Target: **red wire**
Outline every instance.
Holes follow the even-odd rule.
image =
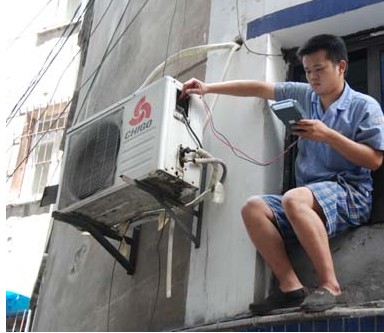
[[[298,139],[289,145],[286,150],[285,150],[272,159],[265,162],[261,162],[251,157],[240,149],[232,144],[225,136],[216,129],[213,121],[212,112],[209,107],[205,99],[203,94],[201,84],[197,83],[200,89],[201,93],[202,100],[204,104],[204,107],[208,117],[211,130],[213,134],[217,139],[230,148],[236,156],[256,165],[261,166],[267,166],[277,161],[290,151],[291,148],[297,144]],[[237,152],[244,156],[239,156],[236,152]]]

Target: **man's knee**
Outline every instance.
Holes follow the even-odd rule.
[[[253,196],[249,198],[243,206],[241,211],[242,215],[247,214],[252,211],[257,210],[259,210],[262,202],[262,200],[260,197],[256,196]]]
[[[291,216],[296,214],[300,212],[303,208],[311,206],[311,202],[313,201],[311,192],[308,188],[302,187],[298,187],[300,188],[295,188],[290,190],[286,192],[282,198],[282,205],[285,212],[287,216]]]
[[[268,208],[266,204],[261,197],[257,196],[251,196],[244,205],[241,210],[241,214],[244,222],[245,223],[251,219],[254,220],[258,218],[260,216],[269,214],[268,213]]]
[[[293,219],[294,220],[297,215],[301,213],[307,209],[312,209],[323,219],[323,215],[322,210],[320,206],[317,202],[312,192],[309,188],[305,187],[298,187],[300,188],[295,188],[286,192],[282,199],[282,205],[285,213],[292,223]]]
[[[283,207],[288,207],[288,208],[292,206],[295,207],[302,204],[307,205],[311,205],[313,202],[313,195],[310,189],[306,187],[300,187],[289,190],[285,193],[282,198],[282,203]]]

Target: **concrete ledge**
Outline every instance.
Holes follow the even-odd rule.
[[[259,317],[249,317],[251,314],[244,314],[214,323],[189,328],[185,331],[203,331],[254,330],[268,324],[273,331],[277,328],[272,326],[284,325],[301,326],[305,321],[309,327],[304,331],[315,331],[318,324],[328,327],[335,325],[341,325],[341,330],[352,328],[347,325],[352,325],[346,318],[353,317],[365,317],[374,327],[378,327],[376,316],[380,317],[380,326],[384,313],[384,255],[382,251],[382,246],[384,238],[384,223],[378,223],[357,228],[337,238],[331,239],[330,244],[337,275],[343,291],[343,295],[340,300],[343,305],[327,311],[317,313],[291,312],[287,312],[274,315]],[[318,283],[313,266],[306,254],[300,245],[292,245],[287,248],[293,263],[294,268],[304,285],[310,288],[316,288]],[[363,326],[359,320],[353,324],[352,330],[357,331]],[[321,331],[328,331],[324,327]],[[280,331],[285,329],[279,327]]]
[[[343,303],[345,303],[350,307],[365,303],[384,299],[384,256],[383,252],[384,228],[384,223],[376,224],[359,227],[339,237],[330,240],[330,244],[336,272],[340,284],[343,292]],[[312,264],[300,245],[294,246],[288,247],[288,251],[293,263],[294,268],[304,285],[310,288],[316,288],[318,284],[316,275]]]
[[[346,317],[369,317],[384,316],[384,307],[358,308],[360,307],[352,308],[336,307],[336,308],[322,312],[314,313],[297,312],[266,316],[259,317],[255,317],[233,320],[219,322],[212,324],[189,328],[183,331],[191,332],[208,331],[218,331],[241,330],[245,327],[258,326],[273,324],[288,324],[294,322],[302,322],[311,320],[328,319]]]

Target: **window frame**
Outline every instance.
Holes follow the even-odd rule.
[[[47,164],[46,177],[48,182],[51,179],[55,171],[58,170],[59,164],[58,158],[59,154],[60,146],[67,122],[68,110],[68,101],[43,106],[34,107],[20,115],[25,117],[25,121],[23,131],[20,135],[20,149],[18,153],[17,164],[18,170],[15,170],[12,179],[12,183],[11,187],[20,202],[41,200],[40,198],[46,185],[41,186],[41,174],[37,185],[35,184],[38,170],[38,165]],[[39,154],[40,144],[45,145],[51,140],[52,148],[49,160],[39,161]],[[44,133],[55,133],[52,138],[39,140]],[[35,194],[34,189],[38,190]]]

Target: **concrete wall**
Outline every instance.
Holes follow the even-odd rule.
[[[265,267],[256,265],[256,253],[248,237],[240,216],[241,207],[250,195],[269,191],[280,192],[282,179],[281,161],[267,168],[260,167],[242,160],[230,153],[230,149],[217,140],[207,125],[205,132],[204,141],[205,148],[214,153],[218,157],[224,159],[229,167],[227,180],[225,185],[226,197],[224,204],[220,205],[208,202],[205,210],[202,237],[203,246],[197,250],[191,249],[191,262],[188,289],[186,325],[212,321],[246,312],[249,304],[253,301],[255,289],[255,275],[262,277]],[[213,110],[214,125],[235,145],[258,161],[267,161],[283,150],[282,142],[283,128],[268,114],[266,101],[259,99],[224,96],[220,96]],[[266,56],[251,54],[243,47],[235,54],[229,67],[225,79],[268,79],[277,79],[273,74],[266,71],[270,61],[277,62],[280,69],[285,65],[281,58],[277,60],[268,60]],[[237,13],[232,1],[213,1],[209,38],[209,43],[218,43],[232,40],[239,35],[237,23]],[[216,53],[208,56],[206,82],[221,81],[227,57]],[[254,16],[262,16],[264,11],[264,2],[247,2],[246,8],[239,7],[241,23],[250,20],[246,13],[250,13]],[[279,53],[279,47],[270,47],[267,36],[263,36],[257,40],[251,41],[248,45],[262,53],[274,52]],[[215,96],[206,96],[208,103],[212,102]],[[283,69],[278,79],[284,80],[285,73]],[[263,145],[267,140],[269,145]]]
[[[174,237],[174,250],[171,298],[165,298],[165,272],[169,225],[161,232],[157,230],[157,219],[142,227],[135,275],[131,276],[90,236],[82,236],[78,230],[61,222],[55,221],[50,244],[46,270],[42,280],[42,285],[33,327],[37,331],[132,331],[165,330],[184,326],[191,242],[176,226]],[[100,63],[117,24],[127,4],[127,10],[113,40],[119,38],[127,26],[133,21],[121,40],[104,63],[94,82],[86,103],[81,107],[91,80],[80,91],[74,119],[74,123],[90,116],[136,91],[155,67],[171,55],[182,49],[207,43],[210,8],[210,2],[204,0],[192,1],[166,1],[157,0],[148,2],[134,21],[135,15],[145,2],[141,1],[114,1],[107,12],[108,1],[95,1],[93,16],[88,16],[84,27],[91,23],[91,32],[97,24],[105,11],[106,13],[97,30],[90,37],[90,32],[82,31],[82,41],[88,45],[79,77],[78,87],[82,86]],[[196,58],[177,61],[171,68],[165,68],[165,74],[174,76],[182,81],[193,75],[204,79],[206,62],[201,62],[206,56]],[[191,225],[190,217],[184,215],[182,219]]]
[[[254,298],[262,297],[268,288],[268,274],[248,238],[240,217],[240,209],[249,195],[280,192],[282,188],[282,161],[265,168],[242,161],[236,157],[214,137],[207,126],[204,134],[203,147],[226,162],[228,166],[225,201],[221,206],[210,201],[205,204],[201,244],[199,250],[176,228],[174,251],[172,297],[167,300],[165,293],[166,244],[169,234],[168,226],[163,233],[157,231],[156,221],[143,226],[138,257],[137,272],[129,277],[119,265],[114,266],[113,258],[91,238],[82,236],[72,227],[56,221],[51,240],[49,256],[33,328],[38,331],[54,331],[58,330],[89,331],[109,330],[120,331],[167,330],[214,322],[246,313],[249,304]],[[233,0],[189,1],[170,1],[165,6],[163,1],[157,0],[148,3],[118,45],[106,60],[91,89],[87,101],[80,110],[91,80],[81,89],[74,120],[85,119],[136,90],[151,71],[169,55],[188,47],[201,44],[230,42],[238,36],[237,12],[239,12],[240,33],[245,37],[247,23],[270,13],[306,2],[302,1],[239,1],[239,9]],[[266,161],[282,152],[284,129],[268,111],[267,102],[256,98],[239,98],[220,96],[213,109],[215,126],[236,146],[259,161]],[[224,79],[285,80],[287,68],[282,56],[266,56],[265,54],[279,54],[281,47],[298,46],[306,38],[319,32],[351,33],[356,31],[336,16],[305,24],[306,30],[294,26],[247,40],[248,47],[260,54],[249,52],[243,47],[234,54]],[[79,85],[84,83],[100,62],[127,1],[113,3],[96,33],[90,39]],[[210,82],[223,79],[223,74],[229,51],[210,52],[205,65],[194,66],[180,61],[176,69],[164,72],[181,80],[194,76]],[[352,263],[342,259],[350,253],[350,244],[358,244],[367,236],[363,229],[353,235],[360,237],[355,243],[346,241],[345,252],[337,259],[338,271]],[[131,20],[144,2],[132,1],[117,35]],[[97,22],[106,8],[107,2],[95,1],[93,24]],[[358,26],[362,29],[379,25],[379,20],[370,15],[371,20]],[[359,247],[362,258],[366,257],[365,248]],[[212,103],[215,96],[207,96],[208,103]],[[383,258],[378,254],[374,259],[383,262]],[[168,51],[166,46],[171,35]],[[351,12],[342,15],[356,15]]]

